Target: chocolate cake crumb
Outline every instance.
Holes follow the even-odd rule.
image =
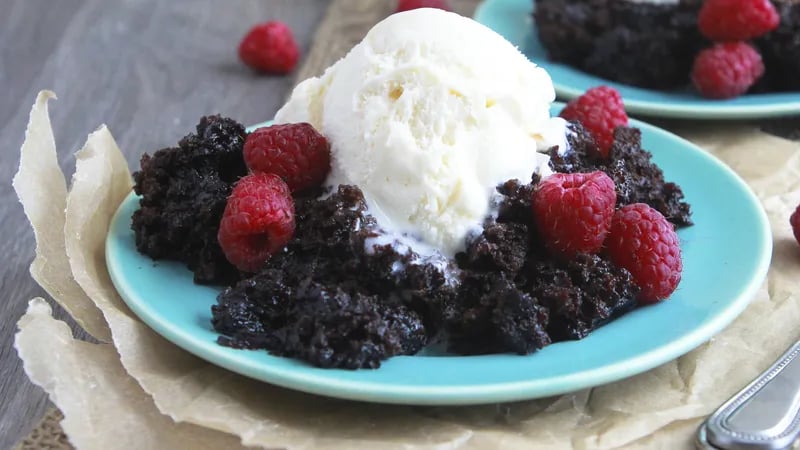
[[[611,0],[536,0],[534,16],[539,38],[552,60],[568,64],[590,73],[616,81],[642,87],[661,89],[671,89],[689,84],[689,76],[695,53],[709,43],[699,32],[696,25],[696,16],[701,4],[700,0],[683,0],[677,4],[649,4]]]
[[[534,274],[526,284],[525,290],[533,297],[538,299],[541,304],[549,309],[550,315],[547,330],[553,341],[580,339],[584,337],[591,331],[635,307],[635,298],[639,290],[634,284],[632,276],[627,270],[617,267],[600,256],[580,254],[574,259],[563,263],[552,260],[541,260],[533,262],[526,272]]]
[[[463,265],[485,271],[498,271],[514,274],[520,270],[524,264],[528,250],[528,242],[529,238],[527,226],[519,223],[488,223],[482,233],[475,238],[468,242]]]
[[[523,292],[504,274],[498,274],[474,272],[465,279],[447,314],[446,325],[448,336],[448,349],[458,354],[479,354],[513,352],[521,354],[530,353],[552,342],[546,331],[548,316],[547,310],[537,303],[535,299]]]
[[[575,66],[580,66],[584,60],[592,54],[594,42],[598,35],[610,27],[611,21],[609,4],[612,0],[583,0],[566,2],[562,0],[537,0],[534,5],[534,16],[539,40],[547,50],[549,55],[552,60]]]
[[[369,296],[356,292],[351,295],[338,288],[332,291],[325,287],[312,283],[298,290],[288,313],[289,325],[280,330],[285,346],[276,350],[277,354],[303,359],[321,367],[362,368],[378,368],[382,360],[395,355],[416,353],[427,344],[427,335],[419,316],[402,305],[393,305],[385,303],[376,295]]]
[[[135,192],[141,196],[139,209],[134,213],[132,224],[138,251],[155,259],[169,259],[184,262],[194,274],[194,282],[227,284],[239,278],[239,273],[225,258],[217,241],[217,230],[233,183],[246,173],[242,150],[246,135],[244,128],[233,120],[217,116],[202,117],[194,133],[183,138],[176,147],[162,149],[152,155],[144,154],[141,160],[141,169],[133,174]]]
[[[531,183],[524,184],[518,180],[510,180],[500,185],[497,189],[498,193],[502,195],[502,200],[498,207],[498,213],[497,222],[502,223],[511,222],[525,225],[532,223],[532,209],[531,204],[534,188],[540,179],[537,174]]]
[[[367,240],[379,234],[374,218],[367,214],[363,194],[356,186],[340,185],[335,193],[318,199],[318,191],[296,199],[297,226],[295,235],[284,252],[273,256],[259,274],[223,291],[218,297],[218,304],[212,307],[213,325],[220,334],[219,344],[240,348],[263,348],[275,354],[299,358],[319,367],[377,368],[382,360],[398,354],[413,354],[420,350],[440,327],[443,296],[450,297],[443,268],[414,253],[388,244],[370,246]]]

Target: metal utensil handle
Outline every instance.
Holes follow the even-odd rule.
[[[713,413],[704,424],[708,441],[711,445],[724,449],[782,449],[789,448],[800,434],[800,357],[800,340],[793,345],[767,370]]]

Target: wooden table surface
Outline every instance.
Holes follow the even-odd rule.
[[[17,322],[31,297],[47,295],[31,278],[27,269],[33,257],[34,239],[10,182],[16,171],[29,110],[39,89],[54,89],[59,99],[49,105],[61,166],[70,175],[74,168],[73,152],[81,147],[88,133],[106,122],[133,168],[142,153],[171,145],[191,130],[202,115],[214,113],[226,114],[246,124],[259,122],[272,117],[292,86],[292,77],[274,77],[258,75],[239,64],[235,51],[239,40],[252,23],[276,18],[290,24],[303,51],[308,48],[315,28],[328,4],[328,0],[166,0],[109,1],[103,0],[5,0],[0,20],[0,157],[0,254],[4,255],[0,275],[0,449],[9,448],[30,431],[49,404],[44,392],[28,381],[12,344]]]

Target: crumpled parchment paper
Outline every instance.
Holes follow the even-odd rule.
[[[104,239],[114,210],[131,188],[130,171],[108,129],[102,126],[90,135],[84,148],[77,153],[77,167],[68,193],[59,178],[46,103],[53,93],[41,92],[33,108],[17,180],[48,179],[44,182],[14,182],[18,193],[38,239],[34,277],[96,336],[104,337],[105,323],[114,344],[90,344],[73,340],[64,325],[52,318],[43,301],[34,299],[19,325],[16,345],[31,379],[45,389],[65,414],[64,429],[78,448],[107,448],[114,443],[126,443],[125,448],[234,448],[238,437],[243,445],[295,449],[364,449],[503,448],[538,449],[689,448],[695,426],[706,415],[770,364],[798,336],[796,324],[800,324],[800,253],[787,219],[800,198],[800,144],[739,126],[704,126],[677,131],[723,159],[751,185],[769,214],[774,238],[774,255],[768,278],[746,311],[722,333],[689,354],[643,374],[611,384],[558,397],[517,403],[460,407],[422,407],[378,405],[323,398],[282,389],[225,371],[186,353],[151,331],[129,311],[112,286],[105,266]]]

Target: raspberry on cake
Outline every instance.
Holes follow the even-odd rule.
[[[244,160],[251,172],[273,173],[281,177],[293,192],[320,186],[327,176],[330,169],[330,147],[326,139],[307,123],[290,124],[274,125],[257,129],[248,135],[243,150]]]
[[[768,0],[705,0],[698,14],[698,26],[703,35],[714,41],[742,41],[758,37],[776,29],[779,24],[780,18],[773,4]]]
[[[294,204],[288,187],[277,175],[258,173],[243,177],[235,185],[228,200],[219,225],[218,241],[227,259],[242,272],[256,273],[269,258],[283,248],[292,236],[295,228],[294,213]]]
[[[570,101],[561,111],[560,116],[567,120],[580,122],[594,137],[600,156],[606,158],[614,140],[614,130],[619,126],[624,126],[628,124],[628,117],[621,96],[617,90],[606,86],[599,86],[588,90],[580,96]]]
[[[692,82],[699,92],[706,97],[720,99],[736,97],[748,91],[764,73],[764,67],[761,56],[754,47],[744,42],[726,42],[717,44],[700,52],[695,61],[691,76]]]
[[[611,224],[616,202],[616,195],[614,183],[602,170],[588,173],[561,174],[557,173],[543,180],[537,185],[533,195],[533,205],[534,221],[548,248],[555,253],[565,258],[571,258],[580,253],[594,254],[600,251]]]
[[[655,303],[668,297],[675,290],[681,279],[682,263],[679,241],[672,225],[656,210],[645,204],[635,203],[623,207],[614,214],[606,245],[611,261],[630,272],[641,291],[638,297],[639,302],[645,304]]]

